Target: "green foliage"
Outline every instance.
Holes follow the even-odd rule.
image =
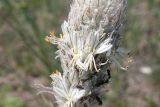
[[[130,104],[128,103],[130,102],[124,101],[119,100],[117,101],[114,103],[113,102],[113,107],[134,107]]]
[[[160,84],[160,67],[159,66],[155,66],[153,70],[152,76],[151,76],[154,84]]]
[[[12,88],[8,85],[5,86],[0,88],[0,93],[1,91],[0,95],[0,99],[2,99],[3,100],[7,92],[9,92],[11,89]]]
[[[7,97],[4,102],[3,105],[3,107],[26,107],[25,103],[20,99],[19,98],[11,97]]]
[[[54,59],[55,55],[56,47],[48,44],[44,41],[44,37],[49,34],[50,31],[55,31],[56,35],[59,35],[60,31],[60,25],[63,21],[63,17],[66,15],[65,12],[67,7],[65,7],[66,2],[62,0],[0,0],[0,38],[1,36],[0,43],[0,99],[0,107],[25,107],[25,103],[21,99],[11,96],[10,93],[17,93],[17,90],[13,90],[15,88],[10,86],[17,85],[9,81],[8,79],[7,84],[3,83],[3,78],[1,80],[1,76],[5,78],[11,78],[7,75],[14,74],[16,81],[22,81],[23,85],[17,86],[20,90],[25,91],[29,91],[32,93],[32,88],[29,83],[30,79],[36,78],[42,76],[48,80],[50,74],[56,69],[61,69],[59,65],[59,61]],[[36,93],[35,90],[33,93]],[[24,78],[21,80],[19,79]],[[34,85],[34,80],[33,83]]]
[[[147,107],[158,107],[158,105],[151,99],[153,98],[148,98],[147,101]]]
[[[129,8],[133,6],[137,1],[138,0],[128,0],[128,6]]]
[[[44,39],[45,36],[48,35],[49,31],[53,31],[54,28],[57,31],[61,31],[56,28],[60,28],[59,20],[60,19],[58,18],[63,16],[63,14],[59,14],[63,12],[65,8],[62,4],[62,0],[56,1],[58,0],[51,0],[53,1],[47,0],[30,0],[30,2],[25,0],[1,0],[0,2],[1,6],[0,11],[2,17],[0,19],[1,25],[3,25],[7,24],[12,30],[12,32],[11,32],[6,29],[2,35],[9,35],[13,37],[14,35],[14,38],[18,36],[25,45],[23,49],[24,49],[24,51],[33,56],[34,54],[34,57],[39,59],[48,70],[45,71],[52,72],[54,68],[58,68],[60,67],[56,65],[59,64],[55,61],[53,61],[54,55],[53,54],[57,48],[48,46],[45,42]],[[17,59],[21,60],[21,56]],[[34,59],[32,58],[30,57],[30,59]],[[24,64],[27,65],[27,63]],[[62,7],[64,8],[59,8]],[[5,33],[8,32],[7,34]]]

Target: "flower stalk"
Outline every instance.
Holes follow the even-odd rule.
[[[110,72],[111,71],[110,66],[111,64],[115,64],[123,69],[116,59],[119,55],[123,54],[123,49],[119,47],[120,39],[122,34],[124,21],[125,17],[127,4],[127,0],[72,0],[70,11],[68,16],[68,20],[63,23],[61,27],[62,29],[62,33],[59,38],[52,33],[45,38],[46,41],[58,46],[57,56],[60,60],[63,71],[63,73],[57,72],[51,75],[51,77],[53,80],[52,85],[52,89],[47,91],[54,94],[53,95],[56,100],[57,101],[53,102],[57,104],[57,107],[97,107],[103,104],[101,96],[106,91],[111,77]]]

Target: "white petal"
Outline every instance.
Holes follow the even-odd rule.
[[[105,44],[103,45],[96,50],[96,54],[100,54],[105,52],[111,49],[113,45],[112,44],[108,44],[108,45]]]
[[[77,60],[76,63],[76,65],[80,67],[81,69],[86,70],[86,65],[79,60]]]

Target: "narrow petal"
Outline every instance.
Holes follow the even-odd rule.
[[[112,44],[104,45],[106,44],[103,45],[96,50],[96,54],[100,54],[106,52],[111,49],[113,45]]]

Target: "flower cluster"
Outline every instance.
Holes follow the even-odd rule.
[[[60,72],[56,71],[57,72],[53,74],[52,73],[50,77],[53,79],[52,86],[53,92],[59,106],[60,107],[74,107],[76,102],[83,96],[85,95],[85,90],[79,90],[79,89],[75,87],[76,82],[77,84],[77,80],[76,73],[74,72],[72,72],[68,75],[69,74],[65,75],[62,76]]]
[[[119,42],[122,32],[125,14],[127,2],[127,0],[72,0],[71,7],[68,18],[68,20],[63,22],[62,27],[62,33],[59,38],[52,33],[44,39],[47,41],[58,46],[57,57],[60,58],[61,64],[63,70],[63,74],[58,73],[50,75],[53,80],[52,88],[53,92],[59,106],[60,107],[75,107],[76,103],[79,102],[83,103],[85,107],[91,106],[91,102],[87,105],[83,99],[85,98],[88,100],[92,98],[90,97],[94,95],[95,99],[99,99],[100,91],[101,86],[107,85],[110,77],[110,72],[109,64],[115,63],[122,68],[118,62],[115,56],[123,54],[123,49],[119,47]]]

